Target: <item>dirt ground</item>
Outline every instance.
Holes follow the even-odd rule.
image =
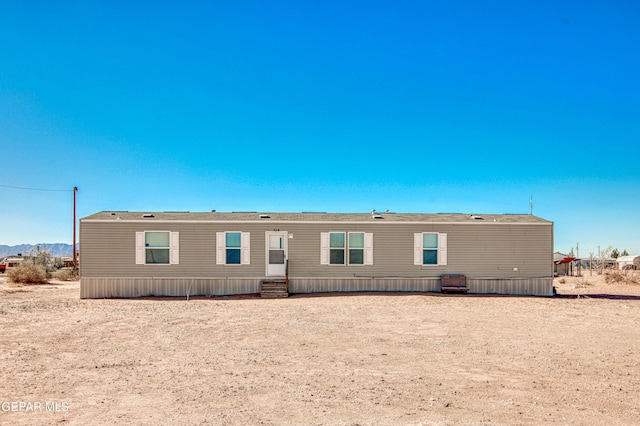
[[[19,287],[0,280],[0,424],[318,424],[341,425],[369,424],[450,425],[521,424],[640,425],[640,284],[606,284],[601,276],[584,276],[555,279],[559,297],[520,297],[423,294],[356,294],[301,296],[277,300],[242,297],[183,299],[80,300],[78,282]]]

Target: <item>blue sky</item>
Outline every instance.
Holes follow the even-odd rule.
[[[135,1],[0,1],[0,186],[0,244],[72,241],[72,187],[78,186],[78,217],[103,210],[158,211],[304,211],[367,212],[374,208],[398,212],[529,213],[529,196],[533,196],[535,214],[555,223],[555,249],[566,252],[580,242],[580,255],[610,245],[640,255],[640,5],[631,1],[485,1]],[[19,190],[7,186],[69,190],[65,192]]]

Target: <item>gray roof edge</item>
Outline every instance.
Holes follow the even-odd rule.
[[[296,222],[300,223],[309,222],[330,222],[403,223],[481,223],[500,223],[553,224],[553,222],[533,215],[525,214],[473,214],[451,213],[374,213],[329,213],[247,212],[161,212],[141,211],[137,212],[121,211],[101,211],[80,219],[82,222],[92,221],[159,222],[266,222]]]

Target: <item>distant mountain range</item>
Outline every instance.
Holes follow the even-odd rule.
[[[55,257],[69,257],[73,256],[72,245],[63,243],[50,243],[45,244],[38,244],[42,250],[44,248]],[[7,256],[21,254],[25,256],[30,254],[33,250],[35,252],[36,245],[27,244],[11,246],[5,245],[0,245],[0,258]]]

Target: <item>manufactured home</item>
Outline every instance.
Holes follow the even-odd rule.
[[[329,213],[187,212],[139,212],[105,211],[80,219],[80,244],[84,253],[80,267],[82,298],[257,294],[266,281],[287,278],[288,293],[376,291],[438,292],[443,290],[444,277],[462,277],[467,292],[524,295],[553,295],[553,223],[532,215],[506,214],[471,215],[467,214]]]
[[[633,270],[640,269],[640,256],[636,255],[621,256],[616,259],[617,268],[621,270]]]
[[[7,272],[15,268],[19,265],[24,261],[24,258],[20,255],[16,255],[18,256],[10,256],[6,257],[1,260],[0,261],[0,272]]]

